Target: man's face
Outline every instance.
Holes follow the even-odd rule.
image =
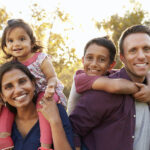
[[[133,81],[139,82],[143,82],[147,73],[150,68],[150,37],[148,34],[144,33],[135,33],[127,36],[124,41],[123,44],[124,55],[122,56],[121,54],[121,59],[125,65],[125,67],[130,77]]]
[[[94,75],[100,76],[105,74],[109,68],[110,66],[110,56],[109,51],[106,47],[100,46],[96,44],[91,44],[87,49],[84,57],[83,58],[83,63],[85,72],[89,75],[91,75],[96,76]]]

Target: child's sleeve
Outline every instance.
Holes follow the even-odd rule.
[[[75,79],[75,83],[76,91],[79,93],[81,93],[88,90],[92,89],[92,85],[94,81],[98,78],[100,77],[98,76],[88,76],[83,70],[79,70],[76,72]]]
[[[68,100],[67,107],[67,111],[68,115],[70,115],[74,109],[81,95],[78,93],[76,91],[74,79],[73,77],[73,81],[70,93]]]

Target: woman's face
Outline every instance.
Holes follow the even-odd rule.
[[[11,105],[17,108],[29,106],[28,105],[33,102],[32,101],[34,94],[35,87],[34,82],[32,82],[28,76],[25,73],[18,69],[14,69],[4,73],[4,74],[2,78],[2,84],[1,82],[2,87],[2,91],[1,95],[4,101],[9,103]]]

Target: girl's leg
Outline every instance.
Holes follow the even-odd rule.
[[[51,149],[52,143],[52,137],[51,130],[49,122],[45,119],[41,112],[38,112],[39,120],[40,128],[41,138],[40,136],[41,147],[49,149],[50,147]],[[39,102],[44,95],[44,92],[40,92],[42,93],[39,93],[37,102],[36,107],[38,108],[42,107],[39,105]]]
[[[14,120],[14,114],[12,112],[11,113],[7,107],[3,106],[0,114],[0,149],[9,148],[15,147],[14,146],[13,142],[10,136],[11,134],[12,127]]]

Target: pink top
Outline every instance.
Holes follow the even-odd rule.
[[[92,89],[92,85],[95,80],[101,76],[89,76],[83,71],[85,70],[78,70],[76,73],[75,77],[75,81],[76,91],[79,93],[81,93],[88,90]]]
[[[38,52],[36,53],[35,54],[35,55],[27,60],[27,61],[23,63],[26,67],[27,66],[30,71],[34,76],[36,80],[37,90],[39,92],[43,91],[44,92],[46,88],[47,84],[47,81],[45,76],[42,71],[40,67],[45,58],[50,57],[48,54],[42,52]],[[62,83],[61,83],[59,79],[57,82],[56,92],[60,99],[61,103],[65,106],[66,106],[66,98],[63,92],[64,87]]]
[[[86,91],[92,89],[92,85],[94,81],[100,77],[101,76],[89,76],[83,71],[85,70],[78,70],[76,73],[75,77],[75,81],[76,91],[79,93],[85,92]],[[113,70],[108,71],[105,75],[105,76],[109,76],[107,75],[112,74],[118,71],[118,70],[113,69]]]

